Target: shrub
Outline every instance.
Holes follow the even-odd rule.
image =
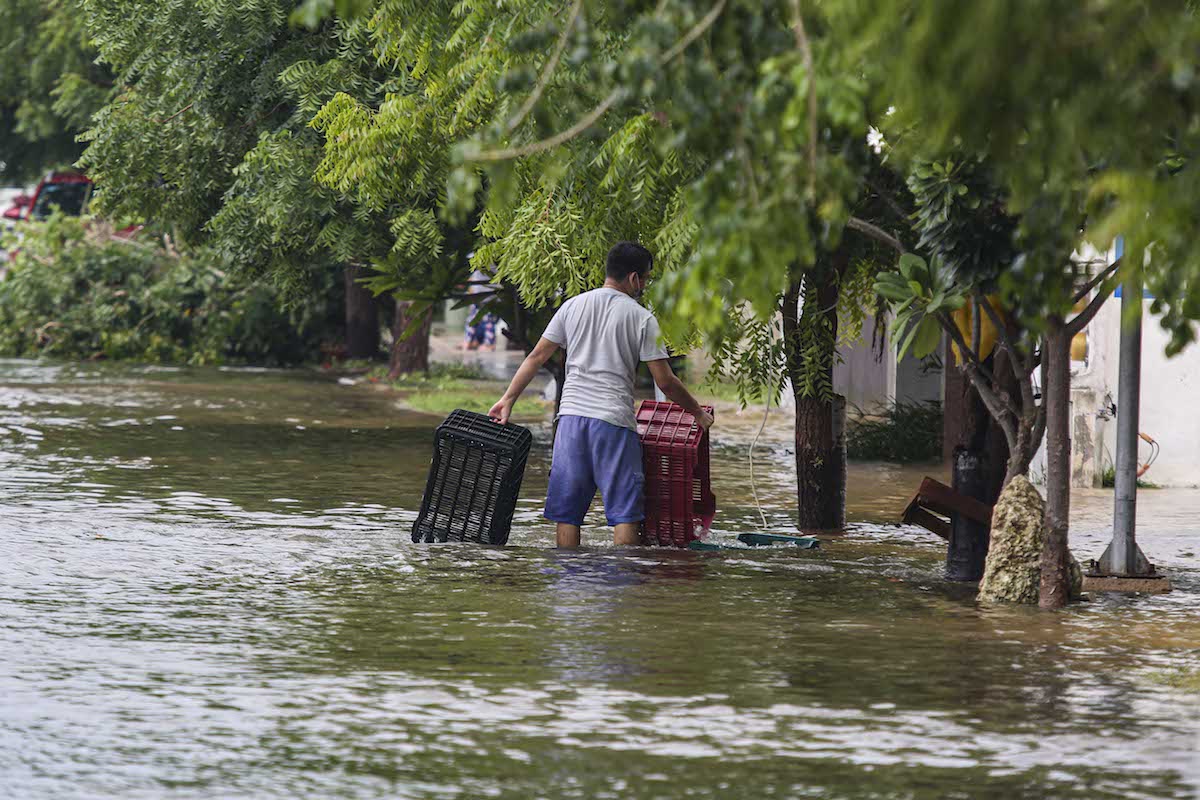
[[[874,460],[904,463],[930,461],[941,458],[942,412],[938,403],[897,403],[878,415],[867,415],[859,411],[847,421],[847,457],[854,460]]]
[[[0,355],[29,357],[100,358],[196,364],[241,363],[280,365],[316,360],[322,342],[336,337],[340,302],[336,276],[318,276],[318,290],[286,305],[282,293],[270,286],[226,273],[199,255],[178,255],[152,243],[115,239],[107,224],[94,220],[54,217],[49,222],[25,224],[17,255],[0,284]]]

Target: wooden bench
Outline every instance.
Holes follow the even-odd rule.
[[[990,530],[992,507],[973,498],[960,494],[948,486],[930,477],[925,477],[916,494],[906,507],[902,519],[902,523],[920,525],[946,540],[950,538],[951,525],[948,518],[956,513],[987,526]]]

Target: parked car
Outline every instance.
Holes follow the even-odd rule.
[[[27,213],[32,204],[32,197],[22,191],[18,191],[16,194],[12,195],[9,201],[10,205],[2,213],[1,217],[10,224],[15,221],[22,219]]]
[[[4,227],[10,230],[16,229],[18,242],[22,236],[15,223],[32,220],[43,220],[49,217],[55,208],[67,216],[81,216],[86,212],[93,190],[93,181],[81,173],[69,171],[55,171],[49,173],[39,182],[31,195],[20,193],[13,198],[10,207],[3,212]],[[141,232],[144,226],[139,224],[125,227],[112,233],[115,238],[131,239]],[[15,259],[17,252],[16,248],[8,253],[9,259]],[[5,254],[0,250],[0,262]]]
[[[92,181],[84,175],[76,172],[51,172],[38,183],[24,219],[42,220],[49,217],[55,207],[68,216],[78,216],[83,214],[91,196],[93,185]]]

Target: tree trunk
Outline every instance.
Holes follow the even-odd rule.
[[[1046,475],[1045,538],[1041,560],[1039,606],[1048,609],[1060,608],[1068,603],[1070,588],[1070,559],[1068,547],[1070,496],[1070,336],[1061,316],[1052,316],[1048,321],[1044,346],[1045,378],[1043,402],[1046,406],[1046,446],[1047,460]]]
[[[990,540],[989,525],[952,512],[950,537],[947,543],[945,574],[948,581],[975,582],[983,577]],[[983,467],[980,453],[963,448],[956,451],[952,467],[952,488],[960,494],[990,504],[996,499],[988,499],[987,472]]]
[[[838,324],[837,309],[839,271],[836,262],[817,276],[810,274],[804,278],[804,301],[800,303],[800,284],[794,284],[785,296],[783,320],[788,373],[792,380],[795,402],[795,453],[797,473],[797,525],[802,530],[828,530],[845,528],[846,461],[845,440],[845,398],[838,396],[808,396],[802,393],[802,376],[817,374],[816,384],[831,387]],[[825,331],[818,340],[820,352],[814,352],[798,338],[820,328]]]
[[[368,269],[364,266],[351,264],[344,267],[345,297],[345,333],[346,357],[354,359],[374,359],[379,355],[380,333],[379,311],[376,299],[370,290],[358,283],[358,279]]]
[[[973,467],[979,474],[970,480],[981,485],[982,495],[978,498],[990,505],[995,503],[1006,482],[1006,469],[1010,455],[1003,429],[992,417],[967,375],[954,364],[953,350],[947,337],[943,352],[945,377],[943,397],[943,457],[953,470],[955,453],[966,450],[974,455]],[[1015,379],[1011,376],[1006,353],[998,351],[985,362],[1000,381],[1009,378],[1015,386]],[[1008,391],[1011,397],[1019,398],[1019,391],[1003,385],[1000,390]]]
[[[796,398],[795,448],[797,476],[797,525],[802,530],[831,530],[845,528],[846,456],[844,429],[845,425],[845,398],[838,396],[831,401],[819,398]]]
[[[392,330],[393,340],[391,349],[388,378],[394,380],[404,374],[420,371],[427,371],[429,367],[429,340],[432,317],[431,309],[426,309],[423,313],[423,317],[416,329],[405,339],[404,334],[414,320],[414,316],[409,313],[412,303],[408,301],[396,300]]]

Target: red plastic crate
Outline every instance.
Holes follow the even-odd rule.
[[[693,416],[672,402],[643,401],[637,413],[637,427],[642,446],[645,478],[645,518],[641,533],[642,544],[685,548],[710,527],[715,513],[716,501],[711,489],[709,435],[696,424]],[[704,407],[711,415],[712,407]]]

